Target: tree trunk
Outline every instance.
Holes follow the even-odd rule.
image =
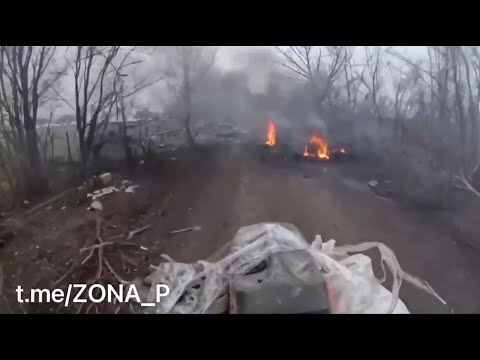
[[[66,140],[67,144],[68,158],[68,162],[71,163],[73,162],[73,160],[71,152],[71,148],[69,138],[69,134],[67,130],[66,133]]]
[[[132,169],[134,162],[134,157],[133,157],[130,145],[130,139],[127,132],[127,124],[125,111],[124,106],[124,102],[123,97],[122,95],[121,102],[121,113],[123,126],[122,127],[122,141],[124,149],[126,165],[129,170],[133,170]],[[123,83],[122,85],[122,92],[123,90]]]
[[[187,142],[188,142],[190,146],[195,147],[196,145],[196,144],[191,132],[191,121],[190,112],[188,109],[187,112],[185,120],[185,125],[187,138]]]
[[[30,121],[27,121],[27,116],[25,119],[25,132],[27,149],[28,161],[28,169],[25,169],[28,175],[27,183],[29,188],[32,195],[39,195],[47,190],[47,180],[43,171],[40,154],[38,146],[37,139],[36,129]]]
[[[471,158],[472,170],[475,170],[479,165],[479,136],[480,138],[478,119],[474,118],[473,120],[472,118],[471,140]]]
[[[54,158],[54,137],[52,133],[50,137],[51,149],[51,159],[53,162]]]
[[[80,155],[81,165],[81,173],[83,177],[87,177],[88,173],[88,152],[86,147],[86,143],[84,135],[85,134],[80,131],[78,132],[79,144]]]

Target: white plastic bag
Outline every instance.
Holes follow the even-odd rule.
[[[215,300],[227,293],[229,281],[244,274],[276,252],[295,250],[305,250],[312,255],[319,269],[323,270],[328,285],[333,313],[410,313],[405,305],[397,296],[403,279],[431,294],[445,304],[443,300],[425,283],[403,272],[391,249],[380,243],[366,243],[353,246],[335,246],[335,240],[323,243],[319,235],[310,246],[296,228],[290,224],[262,223],[241,228],[232,241],[223,248],[216,256],[217,260],[199,262],[191,265],[176,263],[171,259],[169,266],[160,266],[150,277],[154,279],[154,283],[166,283],[171,286],[169,299],[152,310],[157,313],[206,313]],[[367,250],[374,247],[378,248],[382,257],[382,270],[385,263],[393,275],[393,287],[391,292],[381,285],[381,280],[375,279],[370,258],[362,254],[349,254]]]

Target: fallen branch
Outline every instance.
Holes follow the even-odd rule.
[[[46,201],[39,204],[35,206],[31,209],[27,211],[25,215],[28,216],[49,205],[66,195],[74,192],[78,189],[77,188],[73,188],[65,191]]]
[[[462,186],[455,185],[455,187],[460,189],[469,191],[476,195],[476,196],[480,197],[480,192],[477,191],[470,183],[466,178],[462,171],[460,175],[461,176],[455,175],[454,174],[454,179],[459,181],[460,182]]]
[[[80,249],[80,253],[84,252],[84,251],[98,249],[102,247],[115,244],[116,243],[110,242],[105,242],[98,244],[88,247]]]
[[[108,261],[109,260],[104,259],[105,264],[110,272],[120,284],[129,284],[129,282],[124,280],[115,272],[113,268]]]
[[[134,237],[134,236],[143,232],[151,227],[151,225],[146,225],[146,226],[130,231],[127,237],[127,240],[129,240]]]
[[[54,288],[59,284],[67,277],[73,273],[75,269],[79,268],[77,267],[79,266],[75,265],[65,274],[53,284],[52,284],[51,288],[53,289]],[[82,265],[86,262],[91,255],[85,259],[82,263]],[[93,255],[93,252],[92,253]]]
[[[88,250],[94,251],[92,250],[98,249],[103,247],[112,245],[113,246],[133,246],[137,247],[140,245],[133,243],[129,242],[129,243],[106,242],[102,242],[102,243],[94,245],[84,248],[80,249],[80,253],[81,253]]]
[[[185,232],[194,231],[199,231],[201,230],[201,226],[196,226],[192,227],[176,230],[170,232],[171,235]]]
[[[82,266],[92,257],[94,253],[94,249],[91,249],[91,251],[87,257],[83,260],[81,264]]]

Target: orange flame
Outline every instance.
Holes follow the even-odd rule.
[[[317,156],[318,158],[325,159],[329,159],[329,154],[328,145],[324,139],[318,136],[314,135],[313,135],[310,140],[310,144],[312,144],[316,145],[317,150],[317,154],[313,154],[308,151],[308,144],[305,148],[303,156]]]
[[[269,121],[268,126],[267,139],[265,143],[265,144],[269,146],[273,146],[275,145],[276,137],[275,125],[274,124],[272,121]]]

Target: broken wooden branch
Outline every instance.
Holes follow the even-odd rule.
[[[60,278],[52,284],[51,288],[53,289],[54,288],[59,284],[66,278],[73,273],[74,270],[79,266],[75,265]],[[86,262],[85,260],[84,262]],[[92,253],[93,255],[93,252]],[[83,263],[82,264],[83,266]]]
[[[102,242],[104,243],[94,245],[92,246],[80,249],[80,253],[85,252],[83,251],[98,249],[102,247],[115,244],[116,243],[110,242]]]
[[[115,272],[113,268],[110,264],[107,259],[104,259],[104,262],[110,272],[114,277],[120,284],[128,284],[129,282],[125,280],[124,280]]]
[[[121,243],[108,241],[109,242],[103,242],[99,244],[94,245],[80,249],[80,253],[81,253],[88,250],[92,251],[106,246],[130,246],[139,247],[139,245],[134,243],[129,242],[125,242]],[[121,236],[117,236],[117,237],[121,237],[125,236],[123,234]],[[111,239],[115,237],[112,237],[108,239]]]
[[[201,230],[201,226],[193,226],[195,227],[190,227],[182,229],[176,230],[170,232],[171,235],[185,232],[194,231],[199,231]]]
[[[456,185],[455,187],[460,188],[458,189],[466,190],[471,192],[477,196],[480,197],[480,192],[477,191],[470,183],[466,178],[463,172],[463,170],[460,174],[460,176],[458,175],[454,175],[454,179],[460,182],[461,186]]]
[[[69,189],[57,195],[52,198],[45,201],[35,206],[31,209],[26,212],[24,215],[29,216],[33,214],[39,210],[51,204],[61,198],[71,193],[75,193],[77,190],[77,188],[72,188],[74,189]]]
[[[134,236],[143,232],[151,227],[151,225],[147,225],[140,228],[130,231],[127,237],[127,240],[129,240],[134,237]]]
[[[83,260],[81,264],[82,266],[92,257],[94,253],[94,249],[91,249],[91,250],[88,256]]]

